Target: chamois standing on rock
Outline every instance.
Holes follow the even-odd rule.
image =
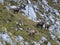
[[[36,25],[36,27],[39,27],[43,28],[44,22],[38,22]]]
[[[18,14],[19,10],[24,9],[25,11],[25,6],[27,5],[24,4],[20,4],[17,8],[13,9],[15,14],[17,12]]]
[[[45,29],[48,29],[51,25],[50,24],[46,24],[46,23],[42,21],[43,22],[38,22],[36,25],[36,27],[40,27],[43,28],[44,23],[45,25]]]
[[[45,24],[45,29],[48,29],[50,26],[50,24]]]
[[[12,9],[14,10],[14,13],[18,13],[19,12],[19,8]]]
[[[26,10],[25,9],[26,5],[22,3],[17,6],[10,6],[10,8],[15,12],[13,13],[17,13],[22,9]]]

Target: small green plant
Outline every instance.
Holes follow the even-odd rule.
[[[10,1],[11,5],[18,5],[18,2]]]

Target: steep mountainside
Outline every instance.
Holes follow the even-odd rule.
[[[0,0],[0,45],[60,45],[60,0]],[[39,27],[36,27],[36,24],[39,22],[42,21],[50,25],[49,29],[46,29],[45,26],[46,26],[44,23],[43,28]],[[19,9],[19,13],[18,10],[15,14],[14,12],[14,9],[16,9],[16,10]],[[25,6],[23,9],[24,4]],[[32,31],[35,33],[30,32]],[[31,34],[31,35],[28,34],[32,33]],[[16,8],[17,6],[17,9]]]

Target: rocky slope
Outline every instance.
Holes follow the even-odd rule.
[[[0,0],[0,45],[60,45],[60,0]],[[46,29],[44,28],[45,26],[44,24],[43,29],[39,28],[38,28],[34,25],[38,24],[36,23],[40,21],[42,20],[51,25],[49,28],[50,29]],[[18,14],[14,14],[13,12],[14,11],[9,8],[14,8],[18,5],[19,7],[20,3],[22,3],[26,5],[25,10],[23,9],[19,10]],[[29,36],[29,31],[31,30],[35,30],[36,31],[35,35],[31,36]]]

